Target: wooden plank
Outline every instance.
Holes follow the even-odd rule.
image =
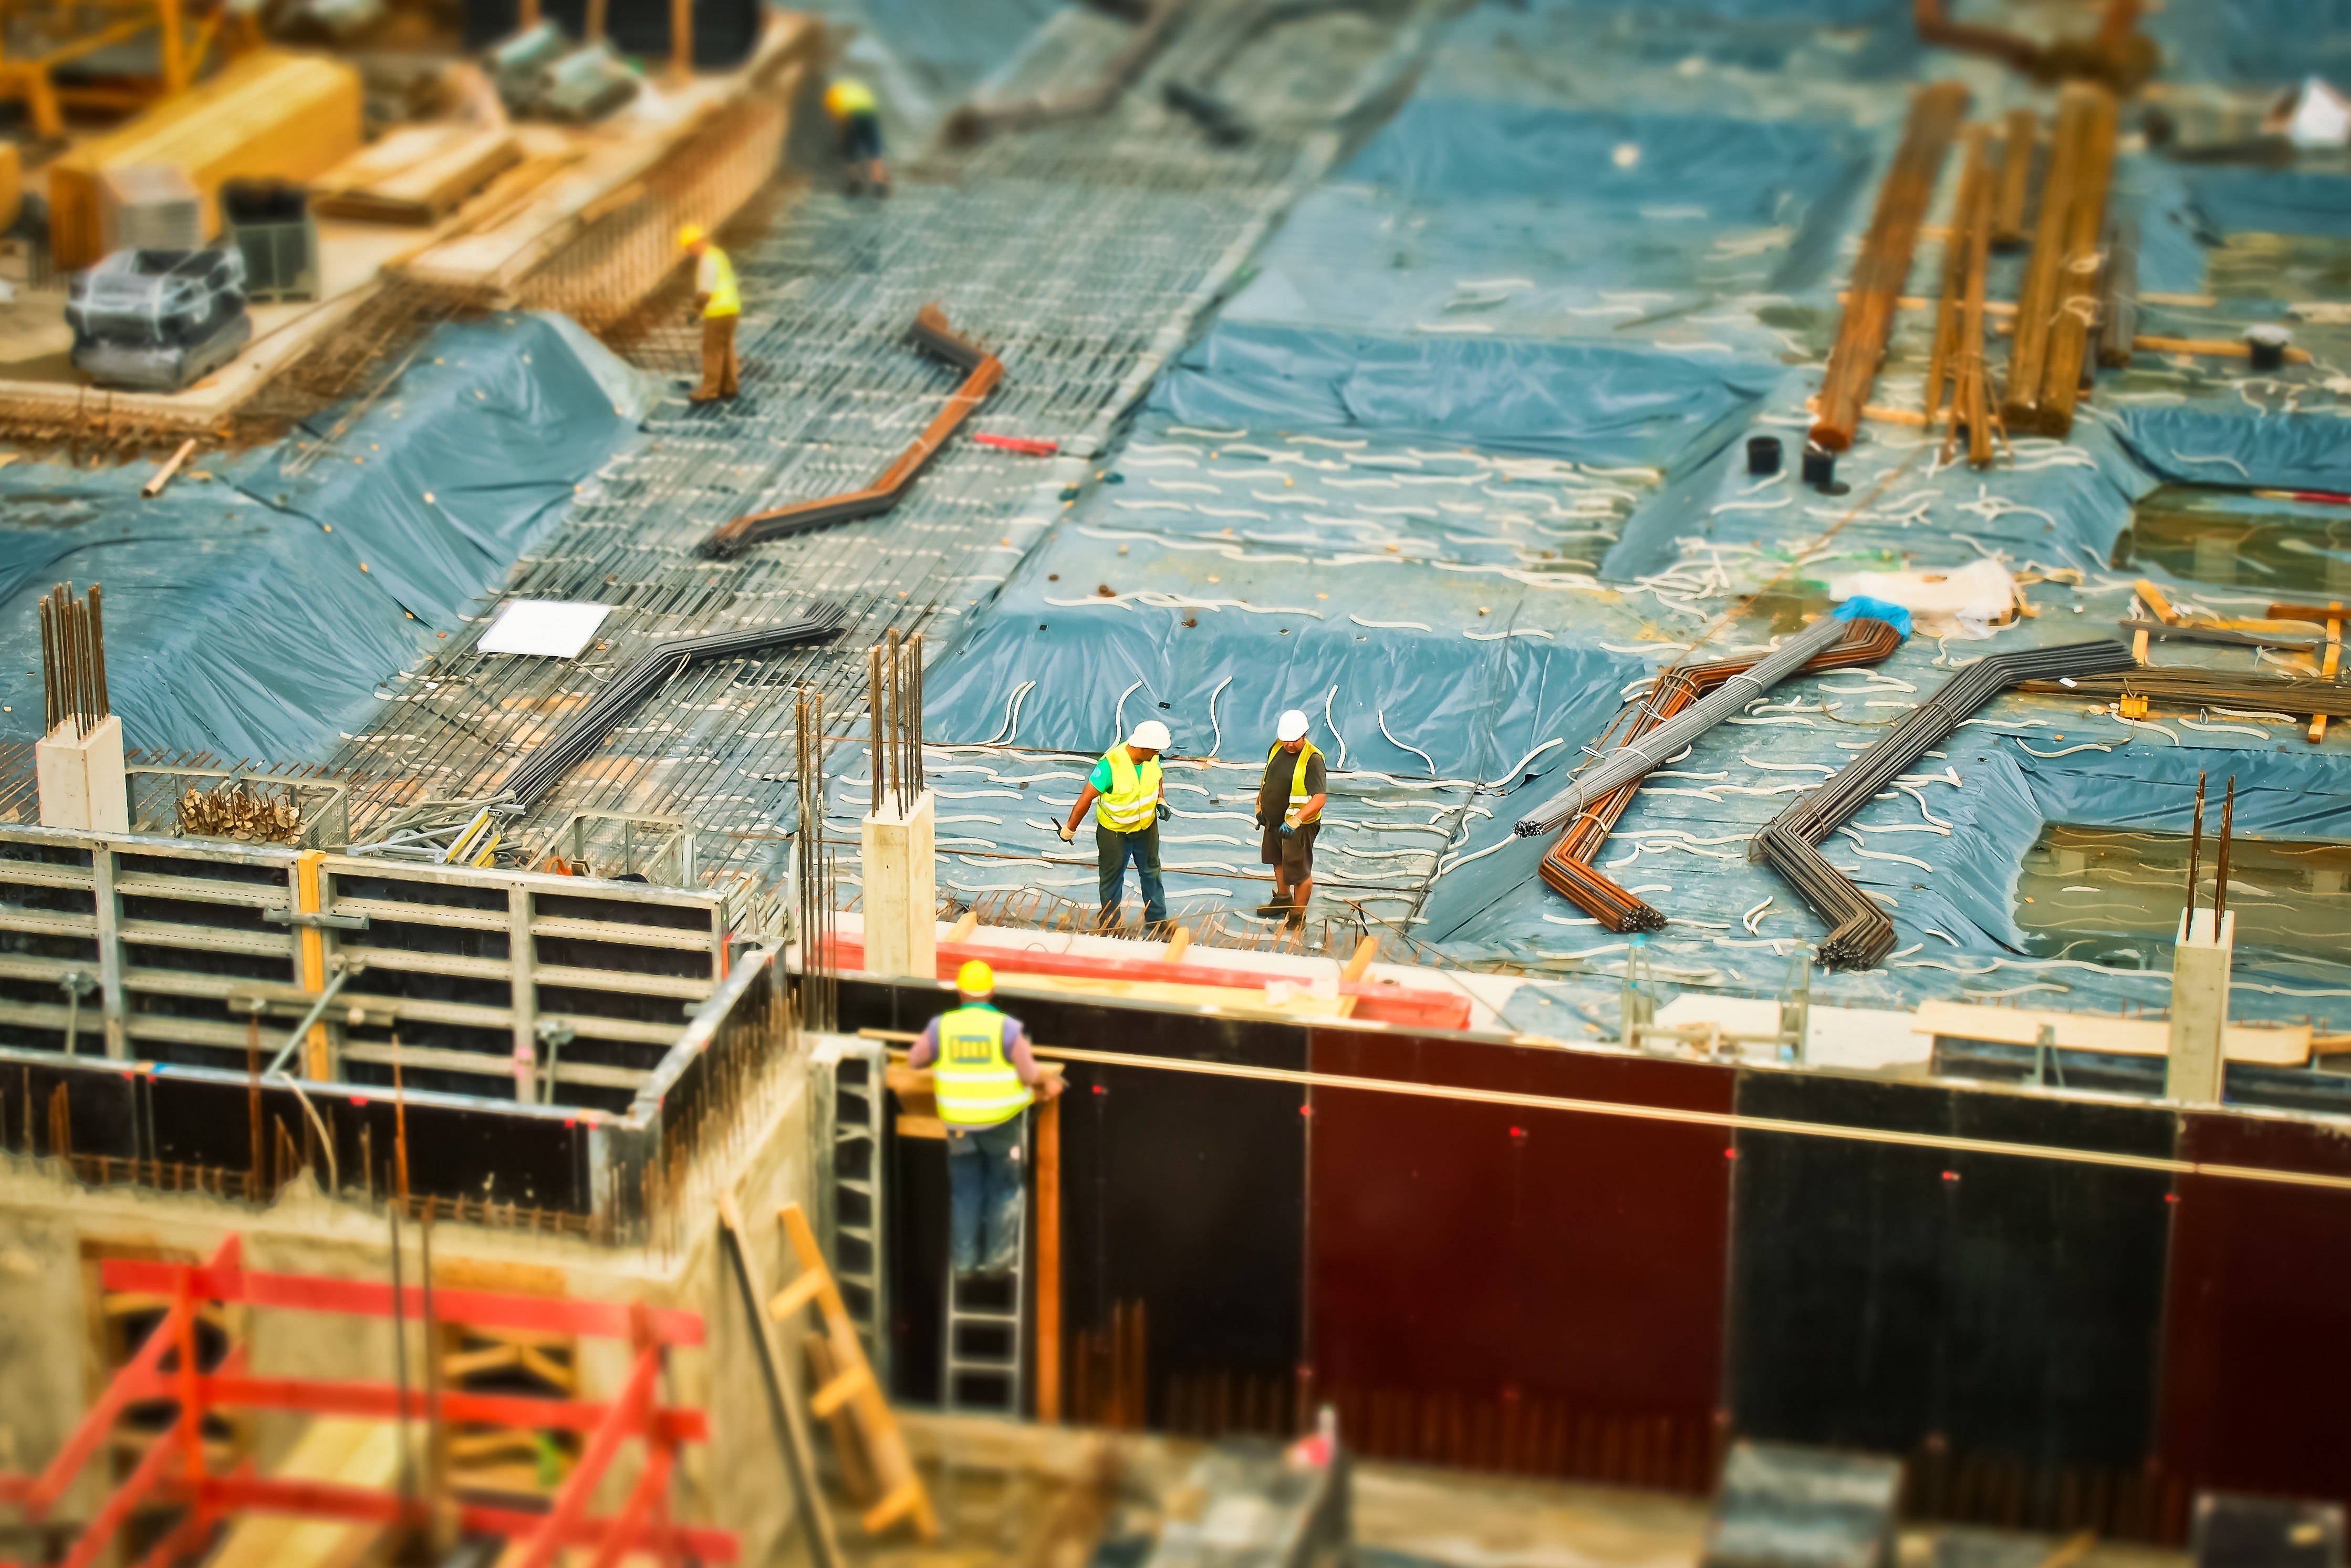
[[[2043,1027],[2050,1028],[2059,1049],[2158,1058],[2168,1055],[2168,1025],[2167,1021],[1933,1000],[1921,1003],[1912,1032],[1950,1038],[2022,1046],[2037,1044]],[[2313,1027],[2306,1024],[2273,1028],[2231,1025],[2224,1039],[2228,1060],[2281,1066],[2306,1066],[2311,1051]]]
[[[1890,337],[1895,301],[1902,296],[1917,235],[1970,94],[1962,84],[1943,81],[1922,88],[1914,98],[1906,134],[1879,193],[1877,204],[1851,279],[1852,303],[1847,307],[1825,371],[1811,439],[1832,451],[1849,448]]]
[[[434,225],[525,157],[519,141],[510,129],[481,130],[459,126],[434,126],[397,132],[320,178],[312,204],[322,215],[419,226]],[[390,144],[410,138],[407,160],[386,168],[383,159],[397,157]]]

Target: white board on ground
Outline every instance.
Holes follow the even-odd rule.
[[[578,657],[610,612],[611,606],[585,602],[510,600],[502,606],[496,618],[479,643],[479,652],[513,653],[566,659]]]

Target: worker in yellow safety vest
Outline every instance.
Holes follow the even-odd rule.
[[[1322,756],[1307,736],[1310,722],[1301,710],[1290,710],[1280,716],[1276,744],[1270,748],[1258,799],[1257,820],[1262,831],[1261,862],[1273,866],[1273,899],[1257,911],[1261,917],[1287,916],[1290,925],[1302,925],[1311,887],[1313,846],[1326,799],[1326,769]]]
[[[1096,764],[1059,837],[1072,843],[1077,827],[1090,805],[1095,808],[1098,855],[1099,928],[1108,930],[1119,925],[1125,864],[1134,862],[1144,895],[1145,928],[1155,934],[1164,931],[1167,918],[1159,851],[1158,822],[1167,817],[1157,756],[1170,745],[1170,731],[1158,720],[1146,720],[1137,726],[1125,743],[1113,746]]]
[[[890,178],[883,158],[882,131],[875,95],[864,83],[846,77],[831,83],[824,96],[825,110],[840,131],[849,193],[857,194],[862,185],[869,183],[877,196],[888,196]]]
[[[960,1007],[932,1019],[909,1052],[908,1064],[916,1069],[932,1066],[936,1105],[946,1134],[951,1207],[951,1259],[957,1274],[1001,1275],[1011,1271],[1020,1232],[1024,1113],[1032,1098],[1053,1099],[1062,1091],[1061,1080],[1039,1069],[1021,1024],[993,1006],[994,976],[988,964],[976,960],[964,963],[956,976]]]
[[[738,376],[736,335],[741,310],[739,286],[731,259],[710,241],[702,226],[690,225],[679,231],[680,245],[695,258],[695,307],[703,329],[701,384],[690,395],[691,402],[703,402],[737,397]]]

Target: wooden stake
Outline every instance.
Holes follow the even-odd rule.
[[[183,441],[172,455],[142,487],[141,494],[144,498],[152,499],[159,496],[194,451],[197,444],[195,438],[191,437]]]

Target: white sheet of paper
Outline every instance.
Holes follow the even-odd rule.
[[[496,619],[477,645],[483,653],[504,653],[566,659],[579,656],[611,609],[608,605],[582,602],[512,600],[502,606]]]

